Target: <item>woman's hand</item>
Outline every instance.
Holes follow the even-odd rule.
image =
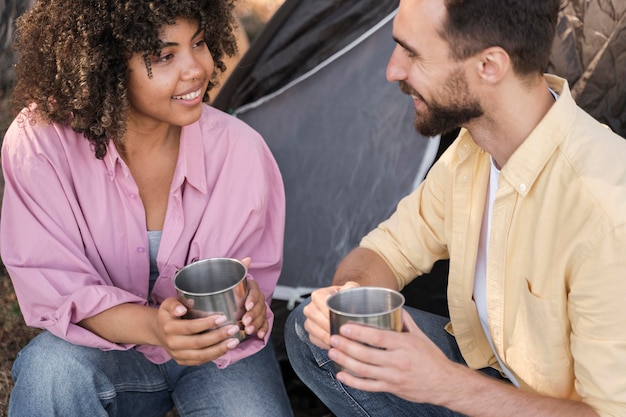
[[[171,297],[165,300],[158,309],[155,333],[160,344],[177,363],[187,366],[202,364],[216,359],[233,349],[239,344],[239,340],[234,337],[240,330],[237,325],[226,325],[221,327],[227,320],[223,314],[217,314],[206,317],[191,319],[182,319],[187,311],[186,307],[175,298]]]
[[[252,335],[256,333],[256,335],[259,339],[263,339],[266,335],[269,329],[269,324],[267,320],[267,308],[264,295],[260,290],[257,282],[253,280],[249,279],[248,284],[249,293],[245,303],[246,312],[242,318],[242,323],[244,326],[244,330],[247,335]]]
[[[264,339],[269,329],[269,324],[267,321],[267,308],[264,295],[260,290],[257,282],[251,279],[248,279],[248,297],[246,298],[245,305],[246,312],[242,318],[242,323],[244,326],[244,330],[247,335],[251,335],[255,333],[259,339]],[[240,261],[243,263],[247,270],[249,270],[251,262],[251,258],[247,257]]]

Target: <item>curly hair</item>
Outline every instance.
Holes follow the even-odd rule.
[[[547,68],[555,35],[561,0],[445,0],[448,16],[440,33],[448,42],[456,59],[465,59],[490,46],[500,46],[510,55],[516,73],[523,76],[545,72]]]
[[[13,93],[13,102],[16,111],[36,104],[36,119],[70,125],[73,130],[84,135],[90,142],[97,159],[103,159],[110,139],[119,144],[123,141],[129,105],[126,86],[129,72],[128,65],[132,54],[142,53],[146,62],[146,69],[151,77],[151,69],[147,56],[160,53],[159,31],[163,26],[173,24],[177,18],[186,18],[198,21],[208,47],[214,60],[216,70],[202,101],[209,101],[209,92],[217,83],[218,70],[222,73],[226,68],[223,59],[225,55],[232,56],[237,52],[234,30],[235,20],[233,14],[234,0],[38,0],[35,6],[17,20],[15,49],[19,56],[15,68],[17,80]]]

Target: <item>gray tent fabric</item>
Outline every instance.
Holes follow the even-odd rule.
[[[286,0],[268,23],[234,70],[213,103],[215,107],[231,111],[273,92],[306,73],[348,45],[396,9],[398,5],[398,0],[386,1],[363,0],[359,1],[333,0]]]
[[[274,297],[281,299],[307,294],[312,289],[330,284],[336,265],[359,241],[362,236],[391,214],[400,198],[409,193],[421,182],[438,149],[439,138],[422,138],[413,128],[414,111],[411,99],[400,91],[397,85],[385,81],[386,63],[394,47],[391,32],[392,12],[355,40],[312,70],[272,94],[238,109],[233,113],[261,133],[275,156],[284,178],[287,199],[287,213],[283,271]]]

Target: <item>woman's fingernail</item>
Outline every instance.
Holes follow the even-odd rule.
[[[240,343],[238,339],[232,339],[228,341],[226,345],[229,349],[233,349],[234,348]]]
[[[245,307],[247,311],[253,310],[251,309],[254,307],[254,303],[253,302],[250,302],[246,303]]]
[[[248,316],[247,316],[243,318],[242,323],[245,325],[243,326],[247,326],[252,322],[252,318]]]
[[[216,325],[219,325],[224,323],[228,320],[227,319],[225,316],[221,315],[217,317],[214,322],[215,322]]]
[[[231,336],[235,335],[236,333],[240,331],[240,328],[237,326],[233,326],[235,325],[231,326],[230,326],[227,331],[227,334]]]
[[[257,335],[259,339],[264,339],[266,334],[267,333],[263,330],[260,330]]]

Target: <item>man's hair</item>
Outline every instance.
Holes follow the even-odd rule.
[[[492,46],[502,47],[510,56],[514,71],[521,76],[544,72],[548,66],[560,8],[560,0],[444,0],[447,11],[447,17],[442,26],[441,35],[449,43],[453,56],[457,59],[464,59]]]
[[[97,158],[102,159],[106,153],[109,140],[122,141],[129,107],[127,84],[129,72],[129,60],[134,53],[142,53],[146,62],[146,71],[151,77],[151,68],[147,55],[160,53],[159,30],[165,25],[173,24],[178,17],[197,21],[204,32],[204,38],[215,62],[216,69],[208,89],[216,84],[218,72],[226,69],[223,61],[224,55],[233,56],[236,52],[236,43],[233,31],[234,19],[232,12],[235,0],[38,0],[34,7],[17,20],[15,46],[18,56],[16,68],[17,83],[12,95],[16,111],[35,103],[37,107],[36,117],[48,122],[67,124],[78,133],[83,133],[92,145]],[[208,101],[208,90],[203,99]]]

